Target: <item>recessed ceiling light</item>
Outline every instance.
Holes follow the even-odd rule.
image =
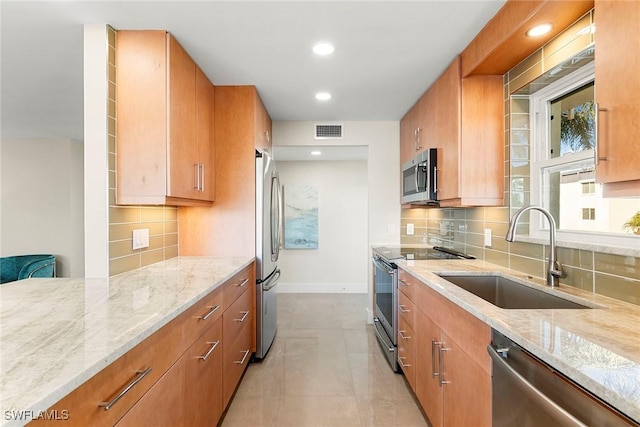
[[[330,93],[326,92],[318,92],[320,93],[316,93],[315,98],[318,100],[322,101],[326,101],[332,98],[332,96]]]
[[[526,35],[529,37],[535,37],[543,35],[548,33],[553,27],[554,26],[550,23],[545,23],[533,27],[527,31]]]
[[[322,154],[321,151],[311,151],[310,154],[314,156],[318,156]]]
[[[334,47],[332,44],[325,42],[317,42],[313,47],[313,52],[317,55],[324,56],[332,54],[334,51]]]

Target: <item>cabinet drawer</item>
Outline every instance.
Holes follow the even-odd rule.
[[[227,348],[225,345],[225,353],[223,361],[223,407],[226,407],[242,375],[250,360],[251,354],[251,335],[250,337],[251,328],[247,326],[242,330],[240,335],[230,347],[227,353]]]
[[[217,288],[180,316],[184,319],[182,340],[183,348],[188,348],[205,330],[216,322],[222,315],[224,311],[223,302],[223,289]]]
[[[223,335],[225,342],[224,351],[225,357],[231,350],[233,344],[246,326],[250,331],[253,318],[253,309],[252,292],[245,292],[223,313]]]
[[[414,304],[401,290],[398,294],[398,317],[402,320],[407,323],[410,328],[415,328],[416,308]]]
[[[400,319],[399,323],[398,344],[397,342],[398,356],[398,362],[412,389],[416,392],[415,373],[415,365],[416,357],[415,359],[416,337],[413,328],[409,327],[407,323]]]
[[[50,408],[57,411],[68,410],[70,425],[112,426],[148,391],[179,357],[182,351],[180,345],[181,336],[180,332],[181,324],[180,320],[174,320],[149,337],[98,373]],[[38,425],[48,425],[56,421],[34,421]],[[108,409],[102,403],[110,403]]]
[[[230,306],[241,294],[251,286],[254,286],[252,271],[253,266],[250,266],[245,269],[228,280],[223,286],[223,304],[225,308]]]
[[[422,285],[419,280],[415,278],[403,270],[399,268],[398,283],[398,289],[406,295],[408,299],[415,303],[416,301],[416,288]]]

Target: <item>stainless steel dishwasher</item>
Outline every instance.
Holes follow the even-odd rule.
[[[585,390],[560,373],[532,355],[499,332],[492,330],[492,344],[487,348],[492,360],[492,411],[493,427],[535,427],[594,426],[601,427],[636,426],[640,425],[619,412]]]

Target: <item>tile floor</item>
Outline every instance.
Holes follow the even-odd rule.
[[[222,427],[285,426],[305,427],[318,426],[344,427],[353,426],[403,427],[428,426],[402,376],[392,372],[377,342],[372,325],[366,323],[367,294],[279,294],[278,332],[273,345],[264,361],[250,364],[222,423]]]

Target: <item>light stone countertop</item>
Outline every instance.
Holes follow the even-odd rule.
[[[0,285],[0,426],[21,425],[30,420],[17,421],[8,411],[40,411],[46,409],[197,302],[206,295],[253,262],[253,257],[179,257],[106,279],[30,279]]]
[[[487,324],[633,419],[640,423],[640,307],[561,284],[559,290],[553,290],[545,285],[544,281],[522,273],[479,260],[414,261],[394,260],[397,265],[440,294]],[[495,272],[507,277],[534,283],[538,289],[597,308],[583,309],[508,310],[499,308],[439,277],[436,273],[453,274],[458,273],[484,275]]]

